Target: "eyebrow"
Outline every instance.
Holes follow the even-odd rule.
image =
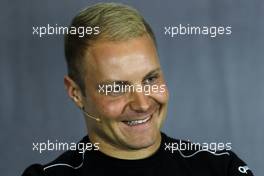
[[[115,84],[113,83],[118,84],[127,85],[131,84],[130,81],[120,80],[108,80],[104,81],[98,84],[99,85],[104,85]],[[160,71],[161,71],[161,68],[159,67],[155,69],[146,74],[143,78],[143,80],[144,80],[153,75],[154,75]]]

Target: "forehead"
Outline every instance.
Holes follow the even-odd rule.
[[[159,62],[157,53],[156,48],[153,41],[149,36],[145,35],[145,36],[140,37],[126,41],[119,42],[101,41],[93,45],[88,51],[87,62],[84,64],[87,69],[87,75],[89,78],[92,74],[92,78],[102,81],[109,80],[121,80],[136,79],[141,76],[143,76],[149,72],[159,67]]]

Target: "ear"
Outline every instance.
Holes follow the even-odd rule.
[[[65,76],[64,77],[64,85],[68,95],[74,102],[77,106],[77,107],[81,108],[83,107],[82,98],[82,94],[80,89],[78,85],[67,75]]]

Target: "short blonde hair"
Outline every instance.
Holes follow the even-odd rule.
[[[78,35],[68,34],[65,37],[65,53],[68,71],[68,75],[78,84],[84,94],[84,68],[82,67],[83,63],[83,58],[89,47],[92,43],[99,40],[114,41],[125,41],[134,38],[149,34],[156,46],[156,42],[154,34],[150,26],[144,19],[137,10],[129,6],[117,3],[99,3],[92,6],[90,6],[80,12],[73,20],[70,27],[99,27],[99,34],[95,35],[86,35],[83,37],[79,37]]]

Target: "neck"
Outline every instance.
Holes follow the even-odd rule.
[[[121,159],[131,160],[142,159],[146,158],[152,155],[159,149],[161,142],[161,135],[159,132],[158,138],[153,145],[150,146],[145,148],[135,149],[131,149],[123,147],[120,147],[116,145],[114,145],[108,142],[97,135],[95,135],[92,133],[88,133],[90,141],[93,143],[99,143],[99,151],[100,151],[106,155],[116,158]]]

